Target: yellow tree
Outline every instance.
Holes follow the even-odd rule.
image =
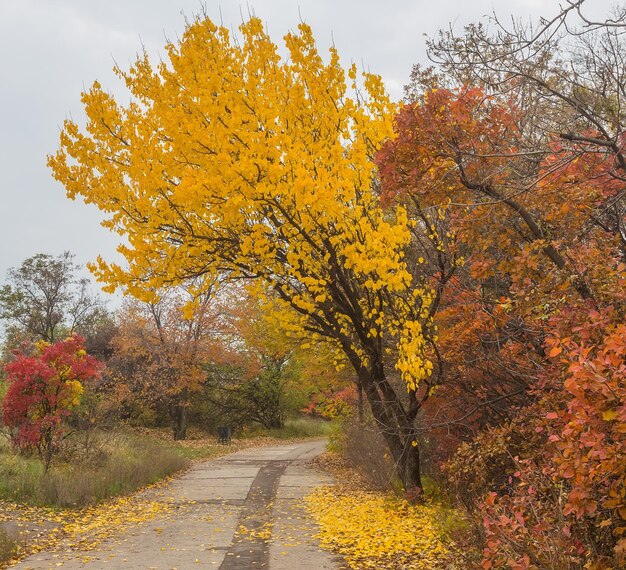
[[[235,382],[228,383],[220,382],[219,373],[214,380],[215,391],[221,400],[218,405],[239,419],[257,421],[267,428],[281,428],[288,414],[305,408],[320,397],[352,387],[354,376],[349,366],[337,371],[332,363],[338,359],[333,348],[323,341],[305,342],[290,333],[293,328],[286,325],[293,317],[294,313],[272,290],[256,291],[251,295],[239,288],[239,294],[225,309],[227,325],[224,330],[229,336],[231,350],[224,350],[227,363],[240,369],[240,373]]]
[[[128,72],[117,70],[132,96],[129,105],[121,105],[96,82],[82,97],[88,121],[83,132],[73,121],[65,121],[59,151],[48,159],[55,177],[64,184],[71,199],[79,195],[109,215],[106,224],[128,240],[119,250],[127,260],[127,268],[99,260],[92,270],[112,289],[119,286],[148,301],[153,290],[192,277],[205,276],[210,283],[215,272],[227,272],[231,279],[260,279],[299,315],[284,324],[290,334],[329,340],[338,352],[338,364],[345,360],[353,367],[397,466],[398,475],[406,488],[421,487],[415,423],[420,407],[438,378],[428,357],[429,315],[433,294],[419,285],[419,260],[411,257],[411,223],[401,205],[383,211],[376,191],[377,181],[372,156],[390,133],[393,109],[379,77],[365,73],[359,79],[354,65],[345,72],[333,47],[326,63],[316,48],[310,28],[304,24],[284,38],[288,57],[284,60],[255,17],[240,27],[241,37],[234,41],[226,30],[203,18],[190,23],[179,43],[166,45],[168,59],[154,68],[144,53]]]

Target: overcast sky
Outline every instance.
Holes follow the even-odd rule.
[[[143,44],[154,57],[163,53],[165,38],[175,39],[185,27],[183,14],[192,15],[202,7],[200,0],[0,0],[0,283],[9,267],[16,267],[26,258],[40,252],[57,255],[66,250],[74,252],[81,263],[94,260],[99,253],[110,259],[115,259],[116,238],[99,225],[101,217],[95,208],[66,199],[63,187],[53,180],[46,166],[46,155],[56,149],[60,125],[67,116],[82,119],[80,92],[97,78],[107,90],[122,93],[120,83],[112,72],[113,61],[127,68]],[[235,0],[205,0],[205,9],[210,18],[234,29],[251,10],[266,22],[268,30],[276,43],[302,19],[312,26],[319,48],[325,50],[334,40],[344,63],[356,62],[383,76],[391,95],[400,99],[412,65],[426,60],[424,34],[430,35],[453,22],[456,29],[495,11],[503,18],[511,15],[536,20],[539,15],[552,15],[558,8],[558,0],[254,0],[248,3]],[[611,2],[603,0],[588,0],[590,10],[602,14]]]

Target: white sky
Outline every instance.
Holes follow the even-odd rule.
[[[53,180],[46,166],[46,155],[56,150],[60,125],[69,115],[81,122],[80,92],[97,78],[107,90],[121,93],[121,85],[112,72],[114,59],[124,68],[128,67],[143,44],[151,55],[158,56],[167,38],[174,39],[184,28],[183,12],[188,15],[199,12],[202,5],[199,0],[0,0],[0,283],[9,267],[16,267],[26,258],[40,252],[57,255],[66,250],[71,250],[82,264],[101,254],[110,260],[115,258],[116,237],[99,225],[101,218],[96,208],[68,200],[62,187]],[[426,61],[424,35],[430,35],[454,22],[455,30],[494,11],[503,19],[513,15],[526,19],[555,14],[559,0],[279,0],[222,1],[205,0],[205,10],[212,19],[229,27],[237,27],[250,9],[263,19],[275,43],[302,19],[312,26],[320,50],[326,50],[333,40],[344,63],[355,62],[382,76],[391,94],[399,99],[413,64]],[[603,15],[613,2],[606,0],[588,0],[588,13]]]

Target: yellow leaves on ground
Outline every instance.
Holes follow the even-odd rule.
[[[14,562],[28,555],[46,550],[57,551],[66,553],[74,550],[89,551],[97,548],[104,540],[122,535],[126,530],[134,526],[166,515],[172,509],[169,504],[131,496],[121,498],[84,509],[76,510],[60,510],[44,507],[28,507],[21,505],[0,502],[0,521],[11,520],[17,523],[19,528],[41,528],[40,532],[30,538],[19,551]],[[11,514],[10,519],[3,516],[3,512]]]
[[[64,548],[90,550],[96,547],[104,540],[108,538],[113,534],[123,533],[127,528],[153,519],[167,513],[171,508],[170,504],[129,497],[123,497],[112,502],[98,505],[71,515],[61,529],[67,538],[64,542]]]
[[[382,570],[386,568],[402,568],[406,570],[429,570],[437,568],[450,568],[450,559],[453,553],[452,548],[436,524],[441,518],[441,508],[425,505],[413,506],[392,496],[368,491],[348,491],[335,486],[321,488],[305,498],[306,506],[320,526],[319,538],[324,546],[342,554],[352,569],[376,568]]]
[[[273,521],[263,523],[258,529],[250,529],[244,525],[240,523],[237,533],[240,537],[247,537],[251,541],[268,541],[272,536],[272,531],[274,523]]]

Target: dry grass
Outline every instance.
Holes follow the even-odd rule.
[[[242,431],[241,438],[250,438],[267,437],[279,440],[302,440],[312,438],[328,437],[333,429],[333,422],[319,418],[303,417],[299,417],[286,420],[282,428],[267,429],[260,426],[252,426]]]
[[[337,452],[331,451],[326,451],[309,461],[309,465],[328,473],[338,482],[343,486],[350,488],[355,488],[367,490],[373,490],[370,481],[363,473],[356,469],[347,459]]]
[[[21,542],[14,534],[8,532],[0,526],[0,565],[1,565],[10,561],[20,548]]]
[[[370,418],[362,425],[354,418],[347,418],[342,424],[333,448],[342,455],[348,463],[368,480],[367,487],[386,491],[399,489],[395,481],[395,471],[393,462],[390,458],[388,449],[378,429]]]
[[[0,448],[0,499],[20,503],[68,507],[82,506],[96,503],[110,497],[129,493],[183,469],[188,465],[188,460],[171,447],[126,433],[101,433],[97,438],[89,452],[71,445],[52,466],[46,474],[41,463],[36,457],[26,457],[13,451],[6,443]]]

